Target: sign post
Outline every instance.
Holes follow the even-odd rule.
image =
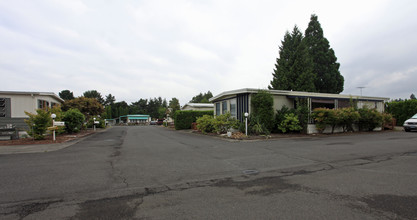
[[[51,129],[53,132],[53,141],[56,141],[56,135],[55,133],[58,128],[57,126],[65,126],[65,122],[57,121],[55,121],[56,115],[57,114],[52,114],[51,117],[53,120],[52,127],[51,127],[47,129]]]

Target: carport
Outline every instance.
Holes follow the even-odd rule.
[[[149,123],[150,121],[150,116],[148,115],[124,115],[119,117],[119,122],[122,123]]]

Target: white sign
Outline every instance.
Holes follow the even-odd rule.
[[[94,121],[94,124],[99,124],[101,122],[97,121]]]
[[[65,122],[57,121],[56,120],[53,124],[53,126],[65,126]]]

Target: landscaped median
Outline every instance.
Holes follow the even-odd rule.
[[[75,134],[61,134],[56,136],[56,140],[54,142],[52,135],[46,135],[44,139],[40,140],[37,140],[31,137],[21,138],[13,140],[6,140],[0,141],[0,146],[9,146],[14,145],[12,146],[19,145],[38,145],[51,144],[62,143],[79,139],[92,134],[96,132],[90,129],[88,130],[82,130],[79,132]]]

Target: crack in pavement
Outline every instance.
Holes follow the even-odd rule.
[[[9,211],[4,211],[0,212],[0,215],[6,216],[11,215],[16,215],[21,219],[22,219],[29,215],[46,210],[51,204],[63,202],[62,198],[59,200],[54,200],[39,202],[40,201],[35,202],[27,203],[16,205],[11,206],[6,209],[12,209]]]

